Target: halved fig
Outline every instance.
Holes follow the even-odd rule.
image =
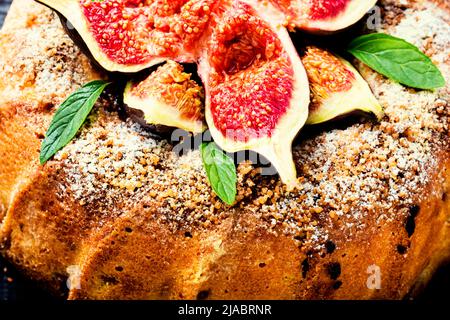
[[[199,74],[205,86],[205,116],[212,135],[217,144],[226,151],[252,150],[260,153],[272,162],[284,183],[291,187],[297,184],[296,169],[292,158],[291,143],[308,118],[310,94],[307,74],[285,27],[285,21],[303,29],[327,31],[340,30],[356,22],[377,1],[341,0],[141,0],[37,0],[56,10],[71,22],[96,61],[108,71],[137,72],[168,60],[180,62],[197,62]],[[141,83],[129,83],[124,94],[125,103],[133,110],[143,111],[146,122],[178,127],[195,132],[203,131],[200,101],[202,97],[201,89],[173,63],[169,62]],[[310,77],[314,94],[310,123],[320,122],[351,109],[367,109],[379,115],[378,105],[365,82],[351,65],[339,58],[323,53],[318,57],[328,63],[327,79]],[[355,103],[350,99],[352,95],[361,99]],[[306,54],[306,63],[315,63]],[[333,75],[344,79],[333,80]],[[333,68],[342,73],[334,74]]]
[[[82,40],[82,47],[86,47],[96,62],[108,71],[137,72],[170,59],[180,62],[195,62],[200,56],[205,41],[204,37],[210,26],[212,13],[230,5],[231,0],[104,0],[100,1],[84,0],[36,0],[55,10],[67,19]],[[267,0],[245,0],[245,2],[258,7],[257,11],[263,13],[273,23],[283,23],[287,20],[289,24],[307,30],[333,31],[342,29],[356,22],[375,4],[377,0],[269,0],[277,6],[267,11]]]
[[[215,142],[226,151],[253,150],[265,156],[276,168],[283,182],[292,187],[297,184],[296,169],[292,158],[291,143],[304,124],[308,115],[309,89],[306,72],[285,28],[277,22],[276,13],[271,6],[267,5],[266,10],[257,11],[251,6],[241,1],[234,1],[227,6],[223,6],[219,12],[214,13],[212,29],[207,45],[199,64],[199,73],[204,83],[206,92],[205,111],[207,123]]]
[[[269,0],[273,3],[284,13],[288,24],[293,25],[304,30],[330,32],[344,29],[354,24],[358,21],[376,4],[377,0]]]
[[[373,113],[380,120],[383,116],[383,109],[371,91],[367,83],[358,72],[348,61],[325,50],[317,47],[308,46],[302,55],[302,61],[307,72],[309,80],[311,92],[311,100],[308,120],[306,124],[318,124],[357,110]]]
[[[195,133],[200,133],[205,129],[203,109],[204,92],[202,87],[197,84],[194,80],[191,80],[191,74],[185,73],[183,67],[179,64],[170,60],[161,66],[143,81],[136,83],[132,81],[128,82],[124,92],[124,103],[127,108],[139,110],[143,112],[145,122],[149,124],[160,125],[178,128]]]
[[[104,0],[100,1],[84,0],[37,0],[62,14],[69,21],[79,34],[95,60],[104,68],[109,71],[136,72],[170,59],[180,62],[194,62],[198,56],[198,49],[199,41],[208,25],[211,10],[214,0],[175,0],[171,1],[151,0]]]

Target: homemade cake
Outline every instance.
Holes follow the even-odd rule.
[[[392,82],[360,63],[355,63],[385,110],[385,117],[379,122],[368,119],[351,123],[325,124],[318,129],[307,129],[301,132],[293,149],[300,187],[289,192],[276,175],[264,176],[248,162],[238,165],[238,200],[234,206],[227,206],[214,195],[206,177],[198,149],[180,156],[169,141],[158,138],[130,119],[124,119],[113,86],[101,99],[78,136],[45,165],[39,165],[40,145],[57,106],[71,93],[89,80],[107,77],[95,67],[65,33],[56,14],[34,1],[14,0],[0,37],[0,252],[27,275],[59,295],[74,299],[398,299],[414,296],[426,283],[435,269],[450,258],[450,211],[449,86],[434,91],[417,91]],[[448,82],[450,76],[450,10],[446,1],[402,1],[386,0],[379,3],[383,20],[378,30],[403,38],[416,45],[436,62]]]

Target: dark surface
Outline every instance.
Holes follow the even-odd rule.
[[[40,288],[34,283],[23,276],[1,257],[0,258],[0,301],[5,300],[28,300],[32,299],[33,301],[40,300],[49,300],[53,298],[47,292]],[[442,300],[450,301],[450,264],[448,266],[441,268],[424,291],[417,299],[421,300],[429,301]],[[3,25],[3,21],[9,7],[11,1],[5,0],[0,0],[0,26]]]
[[[11,2],[12,1],[4,0],[0,0],[0,27],[3,23],[3,21],[8,9]]]

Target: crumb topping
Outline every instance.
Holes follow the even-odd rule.
[[[3,90],[4,95],[13,99],[19,97],[28,98],[30,91],[42,101],[56,105],[71,91],[98,75],[86,71],[91,69],[88,60],[65,33],[57,16],[49,10],[43,8],[35,15],[30,15],[25,22],[26,28],[15,28],[11,31],[4,27],[0,35],[3,41],[17,44],[8,46],[8,52],[0,52],[0,71],[4,80],[0,86],[7,86]]]
[[[123,207],[152,208],[157,217],[178,224],[209,224],[219,218],[214,213],[224,205],[211,191],[198,151],[193,151],[180,158],[166,140],[156,141],[137,124],[131,121],[122,122],[115,113],[109,113],[100,109],[97,114],[91,117],[92,126],[88,126],[74,142],[57,154],[55,159],[63,162],[67,180],[63,190],[70,189],[74,197],[79,200],[80,205],[87,206],[94,210],[120,211]]]

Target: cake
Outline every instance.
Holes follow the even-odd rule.
[[[286,189],[277,176],[260,176],[261,169],[246,161],[238,165],[238,199],[233,206],[226,205],[213,193],[206,177],[198,149],[180,155],[167,140],[157,138],[139,124],[123,116],[114,88],[101,98],[78,136],[45,165],[39,163],[40,146],[55,110],[69,94],[88,81],[107,77],[105,73],[94,66],[65,33],[56,14],[42,5],[26,0],[14,0],[0,36],[0,253],[27,276],[56,294],[71,299],[399,299],[416,296],[436,269],[450,258],[450,211],[449,86],[433,91],[417,91],[388,80],[359,62],[353,61],[386,111],[380,123],[366,119],[351,123],[325,124],[319,129],[303,131],[296,141],[293,151],[301,187],[293,191]],[[384,0],[379,3],[383,20],[378,30],[402,37],[420,48],[437,64],[448,81],[450,77],[450,9],[446,1],[404,1]]]

